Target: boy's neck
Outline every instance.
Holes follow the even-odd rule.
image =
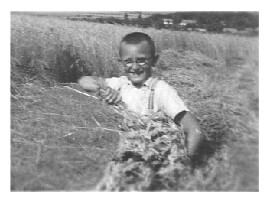
[[[133,86],[137,88],[141,88],[144,83],[137,83],[139,84],[132,83]]]
[[[144,82],[140,83],[132,83],[133,86],[137,88],[140,88],[148,82],[152,77],[151,76],[147,78]]]

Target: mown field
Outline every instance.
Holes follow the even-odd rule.
[[[123,26],[76,22],[48,17],[39,17],[15,14],[11,14],[11,191],[53,191],[89,190],[93,189],[103,174],[104,169],[116,150],[119,136],[117,131],[123,120],[111,107],[93,98],[75,92],[62,85],[74,86],[81,89],[74,84],[81,75],[93,75],[107,77],[122,75],[122,70],[118,60],[118,43],[124,35],[133,31],[143,31],[152,36],[156,43],[160,58],[154,74],[175,87],[192,112],[197,116],[206,139],[200,152],[200,156],[194,163],[194,168],[185,186],[179,187],[178,191],[259,191],[259,148],[258,117],[259,105],[258,86],[259,58],[257,37],[244,37],[209,34],[175,32],[166,30],[144,29]]]

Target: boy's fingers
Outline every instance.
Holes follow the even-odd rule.
[[[105,100],[111,93],[111,88],[107,87],[109,88],[107,88],[103,91],[102,91],[101,95]]]
[[[113,89],[110,89],[110,91],[106,97],[105,96],[106,101],[111,102],[114,97],[114,93],[115,93]]]
[[[115,104],[120,102],[121,101],[121,97],[117,91],[113,89],[108,87],[102,95],[106,102],[110,103],[114,103]]]
[[[109,94],[110,94],[111,88],[108,87],[104,92],[103,95],[106,96]]]
[[[106,98],[106,99],[108,102],[112,102],[113,97],[113,93],[110,93]]]
[[[114,90],[113,90],[111,94],[108,99],[109,104],[110,103],[114,103],[114,104],[118,103],[119,99],[120,98],[121,98],[118,92]]]
[[[114,90],[112,94],[112,96],[110,100],[111,103],[115,103],[115,101],[117,97],[118,93]]]
[[[116,104],[120,103],[121,99],[121,97],[119,93],[117,92],[115,92],[115,96],[114,94],[112,101],[115,105]]]
[[[121,97],[119,93],[115,101],[116,105],[117,104],[121,102]]]
[[[105,100],[108,101],[112,98],[112,93],[108,94],[106,97],[105,95]]]

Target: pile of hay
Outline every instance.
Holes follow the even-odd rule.
[[[96,188],[97,191],[150,191],[173,190],[177,190],[181,176],[190,173],[189,159],[186,155],[185,140],[182,128],[175,125],[173,121],[162,113],[156,113],[148,117],[140,118],[133,113],[129,112],[124,109],[119,109],[118,111],[124,118],[118,149],[114,157],[108,166],[102,179],[99,183]]]

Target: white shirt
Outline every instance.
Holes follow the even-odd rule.
[[[150,92],[149,82],[154,78],[149,78],[143,85],[142,87],[138,88],[132,85],[132,82],[128,80],[127,76],[122,76],[118,78],[115,77],[111,78],[107,78],[105,81],[108,86],[114,89],[119,91],[123,101],[126,105],[128,109],[140,115],[145,115],[149,114],[148,103]],[[180,112],[185,111],[189,111],[175,89],[162,80],[159,80],[155,88],[153,102],[153,111],[155,112],[162,111],[172,119]]]

